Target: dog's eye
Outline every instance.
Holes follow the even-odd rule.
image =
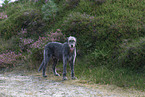
[[[72,42],[72,43],[76,41],[72,40],[68,41],[71,42]]]

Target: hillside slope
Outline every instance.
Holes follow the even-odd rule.
[[[17,2],[11,3],[0,8],[1,13],[0,20],[0,45],[0,63],[0,67],[16,67],[23,66],[20,68],[29,69],[37,69],[42,60],[43,52],[43,48],[45,44],[49,42],[54,41],[64,42],[68,36],[72,35],[77,38],[77,61],[75,67],[75,73],[78,78],[87,80],[92,81],[96,83],[107,84],[113,84],[117,85],[121,87],[134,87],[138,89],[145,89],[143,77],[145,73],[145,52],[145,20],[144,7],[145,3],[144,0],[117,0],[119,1],[111,0],[49,0],[51,1],[41,0],[36,1],[30,0],[18,0]]]

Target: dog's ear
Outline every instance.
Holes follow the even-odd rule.
[[[77,39],[75,37],[75,42],[77,42]]]
[[[67,37],[66,40],[67,43],[69,38],[69,37]]]

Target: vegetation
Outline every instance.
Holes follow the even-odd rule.
[[[25,69],[37,69],[42,60],[42,54],[44,45],[48,42],[53,41],[59,41],[64,42],[66,38],[71,35],[77,37],[77,61],[75,67],[75,71],[76,75],[79,79],[83,79],[97,83],[106,84],[114,84],[121,87],[131,87],[143,90],[145,87],[143,80],[145,75],[145,59],[145,39],[144,2],[143,0],[78,0],[36,0],[38,1],[30,0],[19,0],[15,2],[7,4],[7,7],[1,7],[0,26],[0,43],[3,45],[0,45],[0,67],[19,66],[20,63]],[[5,62],[9,57],[12,61]],[[15,61],[11,58],[16,58],[17,61]]]
[[[41,9],[43,13],[41,14],[45,15],[43,17],[44,20],[49,21],[51,19],[55,19],[56,11],[57,13],[58,9],[55,3],[53,2],[55,1],[50,0],[45,4],[43,5]]]

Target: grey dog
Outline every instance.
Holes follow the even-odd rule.
[[[39,72],[43,67],[43,77],[48,77],[45,74],[47,64],[51,57],[53,61],[53,67],[52,65],[53,72],[55,76],[61,76],[56,72],[56,68],[55,68],[58,61],[61,60],[63,61],[63,80],[67,80],[66,73],[66,66],[68,61],[71,68],[71,75],[72,79],[76,79],[76,77],[74,75],[74,66],[76,55],[76,38],[72,36],[68,37],[68,38],[67,42],[63,43],[64,44],[57,42],[51,42],[46,45],[44,49],[44,58],[38,70]]]

